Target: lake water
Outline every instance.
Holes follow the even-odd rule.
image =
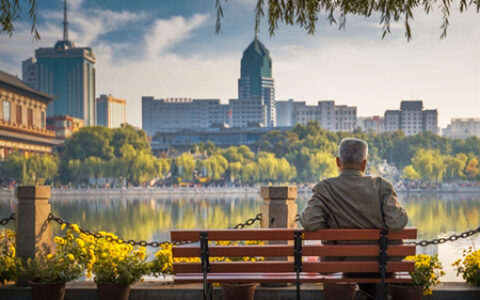
[[[255,216],[260,210],[261,198],[253,194],[240,194],[236,196],[172,196],[144,197],[80,196],[54,196],[51,200],[53,213],[84,228],[94,231],[109,231],[127,239],[164,241],[169,239],[169,229],[218,228],[228,228]],[[458,193],[414,193],[400,193],[399,198],[409,215],[409,226],[418,227],[418,239],[429,239],[457,234],[467,230],[477,228],[480,223],[480,196],[473,193],[466,194]],[[477,250],[480,245],[480,233],[473,237],[417,249],[417,253],[438,254],[447,274],[442,281],[463,281],[454,273],[451,263],[462,256],[462,250],[472,246]],[[0,199],[0,218],[8,217],[15,208],[15,198],[3,195]],[[310,196],[300,194],[297,202],[300,212]],[[53,226],[54,234],[59,231],[59,226]],[[259,227],[256,223],[253,227]]]

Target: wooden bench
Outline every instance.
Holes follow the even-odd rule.
[[[297,283],[297,299],[300,299],[300,283],[381,283],[380,299],[386,299],[385,283],[406,283],[412,281],[409,272],[414,271],[414,262],[401,260],[404,256],[415,255],[415,245],[390,244],[391,241],[406,239],[417,239],[417,228],[408,228],[398,232],[390,232],[373,229],[328,229],[310,232],[296,229],[207,230],[171,230],[171,242],[200,242],[196,244],[187,244],[173,247],[173,257],[174,283],[204,283],[204,298],[207,298],[211,283]],[[247,240],[270,241],[284,244],[242,245],[220,245],[210,243],[217,241],[247,241]],[[265,257],[265,261],[211,261],[215,257]],[[355,241],[354,244],[310,244],[304,241]],[[345,260],[303,260],[307,256],[332,257],[349,257]],[[181,258],[196,258],[197,262],[179,262]],[[278,257],[290,257],[290,259],[278,260]],[[273,257],[277,257],[277,260],[267,260]],[[354,261],[355,257],[363,259]]]

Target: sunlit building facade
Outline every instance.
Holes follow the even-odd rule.
[[[26,155],[33,153],[38,154],[52,153],[54,147],[58,145],[59,141],[54,139],[55,133],[46,128],[46,116],[47,106],[54,98],[54,96],[34,89],[23,82],[15,76],[0,71],[0,158],[3,158],[14,152],[20,152]]]
[[[437,110],[423,110],[423,101],[419,100],[413,101],[401,101],[400,110],[386,110],[384,117],[384,127],[386,132],[401,130],[408,136],[426,132],[438,133],[438,114]]]
[[[82,119],[74,118],[70,116],[53,116],[51,117],[47,117],[47,129],[53,131],[55,134],[56,138],[61,139],[65,139],[70,137],[81,128],[84,127],[84,123]]]
[[[335,105],[334,100],[328,100],[326,101],[320,101],[315,105],[307,105],[306,102],[296,102],[293,107],[294,109],[293,116],[294,114],[294,120],[293,125],[298,124],[306,125],[309,122],[318,122],[321,128],[331,131],[341,131],[352,132],[355,130],[357,123],[357,108],[352,106],[340,105]]]
[[[111,95],[102,95],[96,99],[96,103],[97,125],[101,125],[110,128],[117,128],[126,122],[126,100],[112,97]]]

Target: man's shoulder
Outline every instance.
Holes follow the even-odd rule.
[[[318,191],[330,185],[332,185],[330,184],[339,178],[337,177],[329,177],[331,178],[327,178],[323,179],[319,182],[313,187],[313,192]]]

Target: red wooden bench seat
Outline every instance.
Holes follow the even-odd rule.
[[[412,281],[408,272],[414,271],[414,262],[401,260],[404,256],[415,255],[415,245],[387,244],[391,241],[417,238],[417,228],[408,228],[398,232],[389,233],[374,229],[328,229],[311,232],[294,229],[208,230],[171,230],[171,242],[200,242],[200,245],[182,245],[173,247],[175,283],[188,283],[203,282],[204,286],[210,283],[244,283],[248,282],[269,283],[297,283],[297,299],[299,299],[299,283],[333,282],[346,283],[403,283]],[[247,240],[269,241],[274,244],[254,245],[220,245],[209,243],[215,241],[245,241]],[[265,257],[266,261],[212,261],[211,257]],[[303,244],[304,241],[354,241],[353,244],[326,244],[320,245]],[[349,259],[337,260],[303,261],[305,256],[334,257],[344,257]],[[191,258],[193,257],[201,258],[201,262],[177,262],[179,258]],[[372,273],[367,276],[361,276],[367,273]],[[354,260],[356,257],[364,260]],[[357,275],[349,278],[350,274]]]

